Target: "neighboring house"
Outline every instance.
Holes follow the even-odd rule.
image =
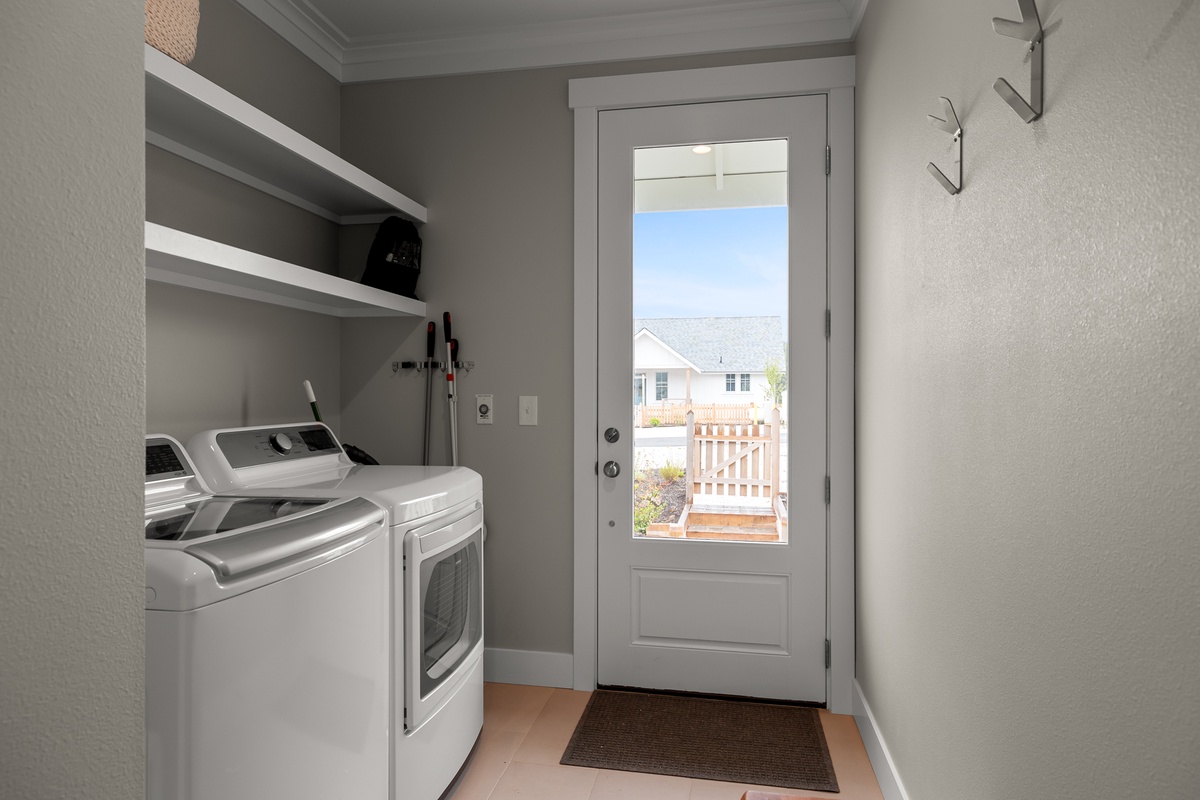
[[[664,318],[634,320],[634,405],[669,402],[680,403],[754,403],[761,406],[766,404],[764,369],[773,357],[781,366],[785,360],[785,348],[781,318],[777,316],[751,317]]]

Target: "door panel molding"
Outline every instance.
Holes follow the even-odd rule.
[[[598,123],[599,109],[827,92],[832,165],[829,187],[829,297],[832,314],[829,387],[830,471],[833,480],[828,529],[828,634],[831,644],[828,702],[834,713],[852,713],[854,662],[854,499],[853,486],[854,176],[854,61],[853,56],[790,62],[570,81],[570,104],[575,114],[574,419],[573,491],[574,507],[574,623],[573,686],[582,691],[596,688],[598,489],[595,478],[598,450],[595,424],[597,405],[597,251]]]
[[[633,567],[631,581],[632,641],[635,645],[764,654],[789,655],[789,633],[790,576],[783,574],[705,571],[701,570]],[[749,620],[730,616],[728,611],[743,602],[753,603],[759,610],[759,616]],[[682,596],[688,612],[687,618],[679,618],[675,602]]]

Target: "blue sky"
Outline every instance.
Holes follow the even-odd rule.
[[[644,213],[634,215],[634,317],[687,317],[777,315],[783,318],[786,330],[787,308],[787,209],[783,207]]]

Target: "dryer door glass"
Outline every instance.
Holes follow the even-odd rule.
[[[421,563],[421,696],[425,697],[447,679],[481,639],[481,572],[478,536],[473,536],[456,548]]]

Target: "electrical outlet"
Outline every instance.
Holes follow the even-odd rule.
[[[477,424],[493,424],[494,412],[494,403],[492,394],[476,394],[476,420]]]
[[[538,400],[537,396],[520,396],[519,401],[519,425],[538,425]]]

